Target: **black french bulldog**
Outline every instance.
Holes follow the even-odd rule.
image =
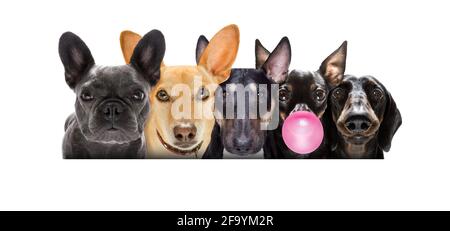
[[[159,79],[159,70],[165,51],[165,40],[163,34],[157,30],[152,30],[141,39],[135,49],[129,65],[117,66],[96,66],[88,46],[75,34],[67,32],[62,35],[59,42],[59,54],[65,70],[65,81],[76,94],[75,113],[69,116],[65,124],[65,134],[63,142],[63,158],[145,158],[146,148],[143,130],[150,107],[147,96],[150,89]]]
[[[288,69],[290,62],[290,46],[288,38],[284,36],[272,53],[263,61],[265,62],[256,68],[233,68],[229,79],[220,85],[215,94],[216,109],[216,122],[211,135],[212,139],[203,157],[206,159],[211,159],[224,158],[224,153],[230,158],[263,158],[263,146],[266,139],[267,130],[271,123],[278,125],[278,121],[270,121],[273,117],[273,107],[278,107],[272,101],[277,101],[278,97],[274,99],[272,93],[272,85],[276,83],[272,79],[284,74]],[[207,43],[206,38],[200,37],[197,47],[197,51],[203,47],[202,43]],[[234,111],[230,114],[228,103],[230,103]],[[240,106],[242,114],[238,113]],[[231,102],[226,102],[231,97]],[[266,103],[261,103],[263,99]],[[278,120],[278,110],[276,117]],[[275,92],[279,90],[276,87]]]
[[[347,48],[347,43],[345,40],[341,46],[326,58],[322,63],[318,71],[305,71],[293,70],[288,74],[284,75],[277,79],[272,79],[279,84],[279,99],[280,121],[278,128],[274,131],[270,131],[266,143],[265,152],[272,158],[326,158],[331,152],[327,137],[327,131],[332,122],[330,118],[323,116],[327,108],[327,98],[330,90],[337,86],[342,80],[345,72]],[[308,111],[314,113],[321,121],[324,128],[324,138],[320,147],[312,153],[300,155],[290,150],[283,141],[282,135],[282,129],[283,121],[291,114],[298,111]],[[259,56],[257,65],[260,65],[270,53],[259,42],[257,46]]]
[[[329,102],[330,113],[333,121],[333,125],[330,129],[336,139],[332,141],[332,147],[334,158],[359,158],[384,159],[383,151],[389,152],[391,146],[391,142],[395,133],[402,123],[401,115],[392,96],[384,86],[378,80],[371,76],[364,76],[359,78],[350,75],[346,75],[342,83],[331,92]]]

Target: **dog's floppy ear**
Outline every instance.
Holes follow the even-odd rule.
[[[382,122],[380,126],[378,134],[378,138],[379,144],[382,149],[387,152],[389,151],[391,146],[391,142],[395,133],[402,123],[402,120],[400,112],[397,107],[395,102],[391,95],[388,91],[384,91],[386,92],[386,106]]]
[[[65,79],[70,88],[74,89],[76,85],[81,79],[82,77],[95,63],[94,59],[89,49],[85,43],[78,36],[71,32],[66,32],[60,37],[59,44],[59,55],[65,69]]]
[[[266,75],[276,83],[280,83],[285,81],[288,74],[288,71],[291,59],[291,48],[290,43],[287,37],[283,37],[271,54],[269,56],[266,61],[261,67],[265,71]]]
[[[196,47],[196,62],[198,65],[201,57],[201,56],[206,48],[208,46],[209,42],[205,36],[203,35],[201,35],[198,39]]]
[[[131,57],[136,46],[142,37],[138,34],[134,32],[126,30],[127,31],[122,31],[120,35],[120,43],[122,51],[126,64],[129,64],[130,62]]]
[[[215,34],[205,49],[199,60],[198,65],[205,67],[209,72],[217,78],[217,82],[220,83],[224,82],[229,77],[232,65],[236,58],[238,50],[239,44],[239,36],[240,36],[238,27],[233,24],[225,27]]]
[[[138,70],[148,81],[152,85],[156,84],[160,77],[160,66],[164,56],[165,52],[165,40],[163,34],[157,30],[153,30],[149,32],[139,41],[134,50],[130,60],[130,64]]]
[[[319,70],[322,75],[326,80],[328,84],[332,87],[334,87],[341,83],[344,76],[346,66],[347,46],[347,41],[344,41],[339,48],[327,57],[322,63]]]
[[[255,51],[256,65],[256,69],[260,69],[264,63],[265,63],[268,58],[270,54],[270,53],[261,43],[257,38],[255,41]]]

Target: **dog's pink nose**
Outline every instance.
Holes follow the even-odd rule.
[[[174,127],[174,134],[176,139],[181,142],[187,142],[192,141],[195,139],[196,135],[196,128],[193,124],[190,124],[186,125],[178,125]]]

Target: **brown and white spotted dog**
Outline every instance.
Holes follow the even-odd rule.
[[[359,78],[350,75],[346,75],[342,83],[331,92],[329,102],[330,113],[335,125],[332,130],[336,131],[335,140],[332,148],[336,158],[373,158],[380,159],[384,158],[383,151],[389,151],[391,146],[391,140],[402,122],[401,115],[392,96],[387,90],[378,80],[371,76],[364,76]]]

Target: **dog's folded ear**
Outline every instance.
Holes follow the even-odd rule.
[[[131,57],[136,46],[142,37],[138,34],[134,32],[126,30],[127,31],[122,31],[120,35],[120,42],[122,53],[124,57],[125,62],[128,64],[130,63]]]
[[[342,82],[346,66],[347,46],[347,41],[344,41],[341,46],[325,59],[322,63],[319,70],[321,74],[326,80],[328,84],[332,87],[336,86]]]
[[[270,53],[261,43],[257,38],[255,41],[255,53],[256,65],[255,63],[256,69],[260,69],[264,63],[265,63],[268,58],[270,54]]]
[[[208,46],[209,42],[205,36],[203,35],[201,35],[198,39],[196,47],[196,62],[198,65],[201,57],[201,56],[206,48]]]
[[[290,43],[287,37],[283,37],[271,54],[269,55],[267,59],[261,67],[265,72],[267,77],[268,77],[278,84],[285,81],[288,74],[288,71],[291,60],[291,48]]]
[[[152,85],[156,84],[160,77],[160,66],[162,62],[165,52],[165,40],[163,35],[160,31],[156,30],[152,30],[145,35],[141,39],[136,46],[130,59],[130,64],[139,71],[148,82]]]
[[[231,71],[231,68],[236,58],[239,46],[239,38],[240,36],[238,27],[233,24],[225,27],[216,33],[204,50],[198,62],[198,65],[202,66],[212,74],[216,78],[218,83],[222,83],[228,79]]]
[[[92,68],[95,64],[94,59],[89,49],[85,43],[78,36],[71,32],[66,32],[60,37],[59,44],[59,55],[65,69],[65,79],[67,84],[73,89],[75,88],[76,84],[80,81],[84,74]]]
[[[392,140],[397,130],[402,124],[402,120],[400,112],[397,107],[395,102],[391,95],[388,91],[385,91],[386,101],[386,105],[383,117],[383,120],[380,126],[378,133],[378,139],[380,147],[387,153],[390,149]]]

